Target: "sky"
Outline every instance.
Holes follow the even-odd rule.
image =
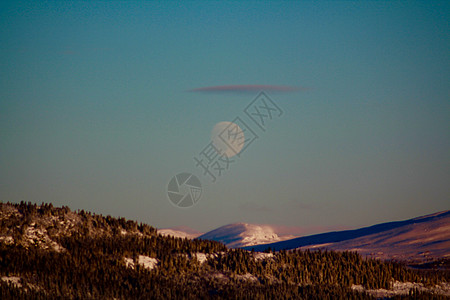
[[[132,219],[161,228],[185,226],[204,232],[232,222],[271,224],[310,233],[332,228],[354,228],[389,221],[405,219],[450,209],[450,3],[446,1],[349,1],[197,2],[153,1],[1,1],[0,6],[0,201],[46,203]],[[258,136],[213,183],[194,160],[209,143],[212,129],[219,122],[232,121],[239,116]],[[282,113],[267,121],[263,132],[244,112],[259,95],[259,91],[203,92],[195,89],[230,85],[263,85],[293,87],[296,91],[265,91]],[[191,208],[178,208],[170,202],[167,193],[168,184],[172,177],[184,171],[198,177],[202,187],[201,199]]]

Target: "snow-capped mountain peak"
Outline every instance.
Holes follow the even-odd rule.
[[[283,240],[285,239],[279,236],[271,226],[267,225],[262,225],[243,223],[234,223],[223,226],[199,236],[200,239],[206,239],[218,241],[223,243],[230,247],[234,248],[254,245],[275,242]]]

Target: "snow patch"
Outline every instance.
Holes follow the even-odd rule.
[[[230,280],[229,277],[222,273],[218,272],[212,274],[209,276],[217,280],[224,282],[228,282]]]
[[[20,284],[21,279],[20,277],[14,276],[4,276],[0,278],[2,279],[0,280],[7,282],[7,283],[12,285],[17,288],[23,287],[22,286],[21,282]]]
[[[194,256],[199,262],[201,264],[202,264],[207,261],[208,257],[205,253],[197,252],[199,253],[195,253]]]
[[[26,243],[26,244],[37,245],[44,249],[52,249],[57,252],[61,252],[65,249],[60,245],[54,241],[50,239],[46,229],[40,227],[38,228],[30,226],[30,227],[26,228],[24,236]]]
[[[366,289],[360,285],[352,285],[351,289],[361,292],[365,292],[372,296],[377,298],[381,298],[392,297],[398,295],[409,295],[410,291],[417,290],[421,292],[428,292],[439,295],[450,296],[450,283],[442,283],[433,287],[429,288],[424,287],[424,285],[420,283],[403,282],[395,281],[392,285],[392,289],[388,290],[384,289]]]
[[[267,253],[261,252],[257,252],[256,254],[255,252],[253,256],[256,261],[265,260],[271,258],[273,258],[273,253]]]
[[[147,256],[139,255],[138,260],[138,264],[142,265],[143,267],[148,269],[151,270],[156,267],[159,262],[159,260],[155,258],[152,258]]]
[[[10,244],[14,244],[14,238],[11,236],[0,236],[0,242],[2,242],[8,245]]]
[[[135,266],[134,262],[135,261],[131,258],[124,257],[125,264],[127,268],[132,268],[133,270]]]
[[[137,259],[137,263],[147,269],[151,270],[155,268],[158,265],[159,261],[158,259],[142,255],[139,255]],[[124,256],[124,261],[127,268],[129,268],[134,269],[136,264],[133,258],[125,257]]]
[[[249,281],[254,282],[258,281],[258,278],[252,274],[248,273],[247,273],[243,275],[235,275],[236,279],[238,279],[240,281]]]
[[[183,253],[177,254],[180,256],[184,257],[188,259],[195,259],[201,264],[205,263],[209,258],[215,259],[219,257],[219,255],[223,255],[223,252],[219,253],[206,254],[201,252],[196,252],[198,253],[191,254],[191,255]]]
[[[200,234],[195,233],[191,233],[179,230],[169,229],[158,229],[158,231],[157,232],[163,236],[171,236],[180,238],[184,238],[193,239],[199,236]]]

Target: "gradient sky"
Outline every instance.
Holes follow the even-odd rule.
[[[2,1],[0,5],[0,201],[45,202],[138,220],[159,227],[187,226],[203,231],[234,222],[265,223],[306,228],[358,227],[386,221],[405,219],[450,208],[450,2],[413,1],[327,2],[232,2]],[[208,143],[213,126],[220,121],[232,121],[255,98],[255,93],[197,93],[188,91],[200,87],[260,84],[306,87],[300,92],[268,94],[285,113],[272,121],[266,130],[214,184],[195,165],[193,159]],[[204,188],[200,203],[189,209],[178,209],[167,200],[166,189],[170,178],[179,172],[190,172],[198,176]]]

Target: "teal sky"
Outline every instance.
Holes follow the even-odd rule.
[[[266,223],[304,228],[335,227],[356,227],[386,221],[409,218],[450,208],[450,5],[448,1],[292,2],[241,2],[2,1],[0,5],[0,201],[44,202],[134,219],[162,228],[183,225],[204,231],[233,222]],[[234,120],[257,95],[250,93],[221,94],[186,92],[191,89],[210,86],[260,84],[308,87],[306,92],[267,94],[285,111],[281,117],[270,122],[266,130],[214,184],[195,165],[193,158],[208,144],[212,128],[217,122]],[[177,209],[167,200],[166,189],[170,178],[180,172],[190,172],[198,176],[204,188],[200,203],[189,209]]]

